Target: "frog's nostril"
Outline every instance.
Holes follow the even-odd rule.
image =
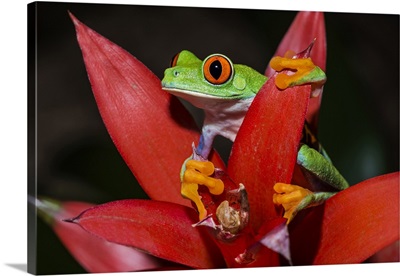
[[[173,73],[174,77],[178,77],[180,73],[178,70],[174,70]]]

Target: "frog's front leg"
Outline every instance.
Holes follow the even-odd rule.
[[[284,217],[287,218],[289,223],[299,211],[308,207],[319,205],[339,191],[344,189],[349,186],[347,182],[328,159],[327,159],[317,151],[304,144],[299,148],[297,159],[297,164],[300,165],[308,179],[316,190],[316,193],[299,186],[290,184],[280,183],[275,184],[274,189],[276,193],[273,197],[273,200],[275,204],[284,206],[285,212]]]
[[[216,135],[216,133],[213,128],[212,126],[208,125],[205,124],[202,129],[202,132],[199,141],[199,143],[196,149],[197,154],[204,158],[204,159],[208,159],[208,157],[211,151],[214,139]]]
[[[310,58],[294,58],[281,57],[277,56],[271,59],[270,64],[271,68],[279,72],[285,70],[290,71],[287,74],[283,73],[277,75],[275,81],[276,86],[281,89],[287,89],[285,88],[306,84],[317,84],[321,86],[326,82],[326,76],[324,71],[320,67],[316,66]]]
[[[194,160],[189,157],[184,163],[181,173],[181,195],[186,198],[192,201],[196,206],[199,213],[199,221],[203,220],[207,215],[207,212],[205,207],[198,192],[198,185],[202,185],[206,186],[211,194],[216,195],[220,195],[224,190],[224,184],[222,180],[211,177],[215,170],[213,163],[209,161]]]
[[[191,156],[184,161],[182,165],[180,174],[181,186],[181,195],[185,198],[189,199],[195,204],[197,209],[199,213],[199,221],[203,220],[207,216],[207,212],[199,194],[198,189],[199,185],[203,185],[207,187],[210,193],[210,194],[217,195],[221,194],[224,190],[224,184],[222,180],[212,177],[215,171],[215,168],[212,162],[208,161],[207,159],[202,156],[202,147],[199,151],[199,147],[195,148],[194,144],[193,142],[192,148],[193,152]],[[199,146],[204,144],[202,144],[203,135],[201,135]]]
[[[180,173],[181,185],[181,195],[190,200],[195,204],[199,213],[199,219],[201,220],[206,217],[207,213],[198,191],[198,185],[202,185],[206,186],[211,194],[218,195],[222,193],[224,189],[224,185],[221,180],[211,177],[215,170],[213,163],[207,160],[212,147],[213,141],[216,135],[213,127],[207,124],[205,124],[202,129],[202,133],[200,137],[198,146],[195,148],[194,144],[192,145],[193,151],[192,155],[183,162]]]

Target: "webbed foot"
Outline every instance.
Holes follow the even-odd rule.
[[[309,196],[313,194],[311,191],[302,187],[295,185],[283,183],[276,183],[273,188],[276,193],[273,196],[273,200],[274,204],[278,205],[282,205],[285,211],[284,216],[287,220],[288,224],[300,210],[305,207],[301,208],[308,199]]]
[[[181,195],[186,198],[190,199],[196,206],[199,213],[199,221],[203,220],[207,216],[207,212],[204,205],[198,192],[198,185],[205,185],[208,189],[211,194],[215,195],[219,195],[223,193],[224,189],[224,184],[222,180],[211,177],[215,169],[213,163],[209,161],[205,161],[193,160],[186,160],[185,167],[186,167],[181,176],[182,183],[181,186]]]
[[[282,205],[285,211],[284,216],[287,220],[287,224],[288,223],[293,220],[293,219],[298,212],[306,208],[319,205],[329,198],[335,194],[335,192],[317,192],[315,193],[309,190],[297,185],[288,184],[284,183],[276,183],[273,188],[276,193],[273,196],[273,200],[274,204],[278,205]]]
[[[320,68],[314,64],[310,57],[311,50],[314,44],[315,40],[305,50],[297,54],[292,51],[287,51],[284,57],[277,56],[272,58],[270,62],[271,68],[278,72],[287,71],[288,72],[278,74],[275,79],[275,83],[278,88],[283,90],[289,87],[306,84],[317,84],[322,87],[322,86],[326,81],[326,76],[324,71]],[[314,97],[318,96],[319,91],[312,94],[313,98]],[[313,89],[316,90],[321,90],[319,89]]]
[[[278,56],[273,58],[270,63],[271,68],[279,72],[284,70],[288,70],[292,72],[291,74],[287,74],[283,73],[277,75],[275,81],[276,86],[280,89],[285,89],[289,87],[311,83],[319,83],[323,84],[326,80],[326,76],[324,72],[317,66],[313,62],[310,58],[299,58],[295,59],[284,57],[280,57]]]

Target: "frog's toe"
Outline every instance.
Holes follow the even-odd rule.
[[[296,58],[296,59],[285,57],[281,57],[277,56],[272,58],[270,64],[271,68],[279,72],[285,70],[292,71],[289,73],[282,73],[277,75],[275,81],[276,86],[281,89],[285,89],[293,86],[300,85],[308,83],[324,83],[326,79],[325,73],[318,67],[314,64],[311,58]]]
[[[307,205],[308,199],[314,194],[311,191],[302,187],[295,185],[283,183],[275,183],[274,188],[275,193],[273,196],[273,200],[274,204],[278,205],[282,205],[285,211],[284,216],[287,220],[288,224],[300,210],[305,208],[308,204]]]
[[[224,184],[221,179],[217,179],[211,176],[215,170],[213,163],[209,161],[205,161],[189,160],[186,164],[186,170],[184,174],[183,182],[190,183],[196,183],[200,185],[203,185],[207,187],[211,194],[216,195],[220,195],[224,190]]]
[[[207,212],[204,205],[201,200],[201,197],[198,192],[198,185],[203,185],[207,187],[211,194],[216,195],[220,195],[224,190],[224,184],[221,179],[217,179],[211,176],[214,172],[215,169],[213,163],[209,161],[187,160],[185,167],[182,177],[181,192],[182,196],[189,199],[194,202],[196,206],[199,213],[199,219],[202,220],[207,216]]]

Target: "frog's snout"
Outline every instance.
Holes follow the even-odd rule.
[[[161,82],[163,87],[165,86],[168,81],[168,76],[170,75],[169,72],[170,69],[166,69],[164,72],[164,76]]]
[[[175,68],[167,68],[164,72],[164,77],[161,82],[163,88],[164,87],[169,87],[174,83],[175,83],[177,77],[179,77],[180,73],[181,73],[179,69]]]

